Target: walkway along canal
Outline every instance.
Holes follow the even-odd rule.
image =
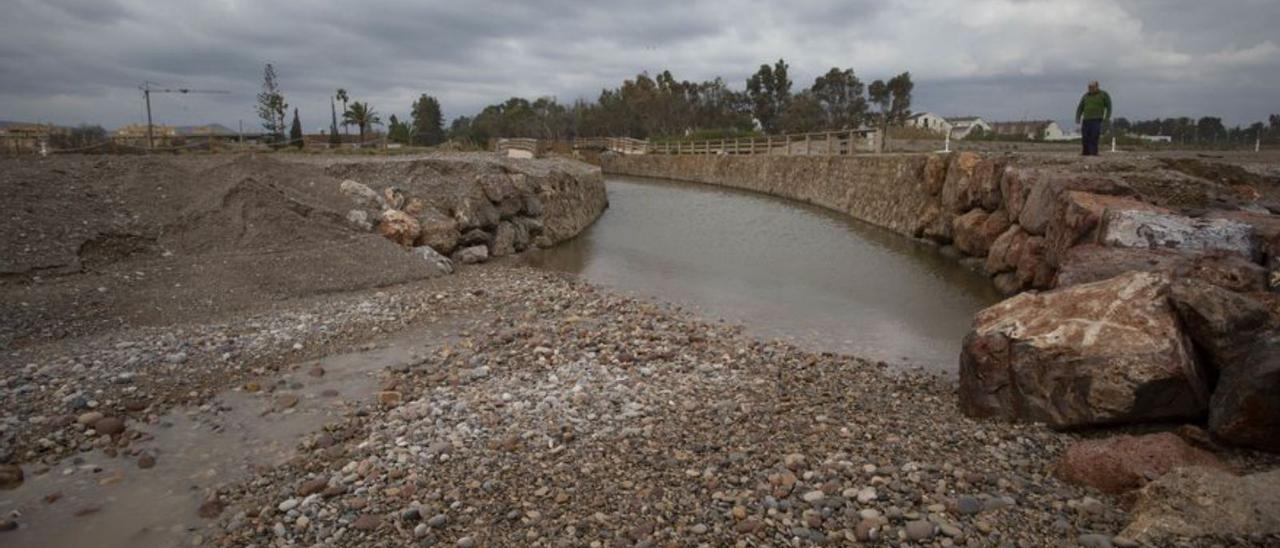
[[[987,277],[964,268],[936,248],[817,207],[756,193],[699,184],[607,175],[610,210],[579,237],[533,255],[530,262],[538,266],[577,273],[590,280],[636,294],[687,305],[705,315],[743,324],[752,334],[785,339],[812,350],[838,352],[878,359],[897,366],[920,366],[954,375],[959,342],[968,330],[973,313],[999,299]]]

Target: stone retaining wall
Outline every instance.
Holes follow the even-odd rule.
[[[930,161],[927,155],[828,156],[776,156],[606,155],[601,159],[605,173],[670,179],[718,185],[755,191],[817,205],[910,236],[915,236],[920,212],[928,201],[925,165]]]

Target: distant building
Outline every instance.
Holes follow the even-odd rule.
[[[992,131],[992,126],[979,117],[973,116],[967,116],[963,117],[949,117],[944,120],[951,126],[951,137],[955,139],[964,139],[974,132],[983,133],[988,133]]]
[[[1163,135],[1148,135],[1136,134],[1131,136],[1141,139],[1145,141],[1159,143],[1171,143],[1172,139],[1171,136]]]
[[[47,144],[52,136],[66,134],[69,129],[49,124],[41,124],[21,122],[0,121],[0,153],[22,153],[39,151],[42,143]]]
[[[921,112],[910,115],[905,122],[908,127],[914,127],[923,129],[941,134],[945,134],[952,131],[952,125],[944,118],[936,114],[929,112]]]
[[[1037,121],[997,122],[990,123],[991,131],[997,135],[1009,137],[1019,137],[1031,140],[1062,141],[1070,139],[1055,121],[1047,120]]]

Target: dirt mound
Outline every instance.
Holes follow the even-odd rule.
[[[103,322],[166,323],[296,296],[387,285],[432,275],[418,259],[378,236],[350,227],[343,218],[351,203],[338,191],[340,181],[320,167],[255,156],[205,157],[166,158],[135,157],[22,159],[5,161],[0,172],[0,191],[8,197],[0,209],[0,294],[18,309],[0,322],[0,341],[79,333]]]

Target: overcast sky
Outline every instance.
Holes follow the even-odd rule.
[[[735,89],[762,63],[784,57],[790,64],[797,91],[832,66],[851,67],[866,82],[909,69],[917,85],[913,108],[948,115],[979,115],[991,120],[1049,118],[1069,122],[1087,79],[1098,78],[1115,99],[1116,115],[1133,118],[1217,114],[1229,124],[1248,124],[1280,111],[1280,0],[792,0],[768,3],[745,0],[544,1],[430,0],[345,1],[185,0],[6,0],[0,24],[0,119],[74,124],[85,122],[112,127],[145,120],[138,84],[146,80],[168,86],[228,90],[226,95],[157,95],[152,99],[156,123],[258,126],[253,108],[265,62],[274,62],[288,103],[299,108],[308,133],[328,126],[328,99],[339,86],[384,114],[406,115],[414,98],[425,92],[440,98],[448,119],[514,96],[554,96],[563,102],[593,97],[641,71],[671,70],[678,79],[703,80],[722,75]]]

